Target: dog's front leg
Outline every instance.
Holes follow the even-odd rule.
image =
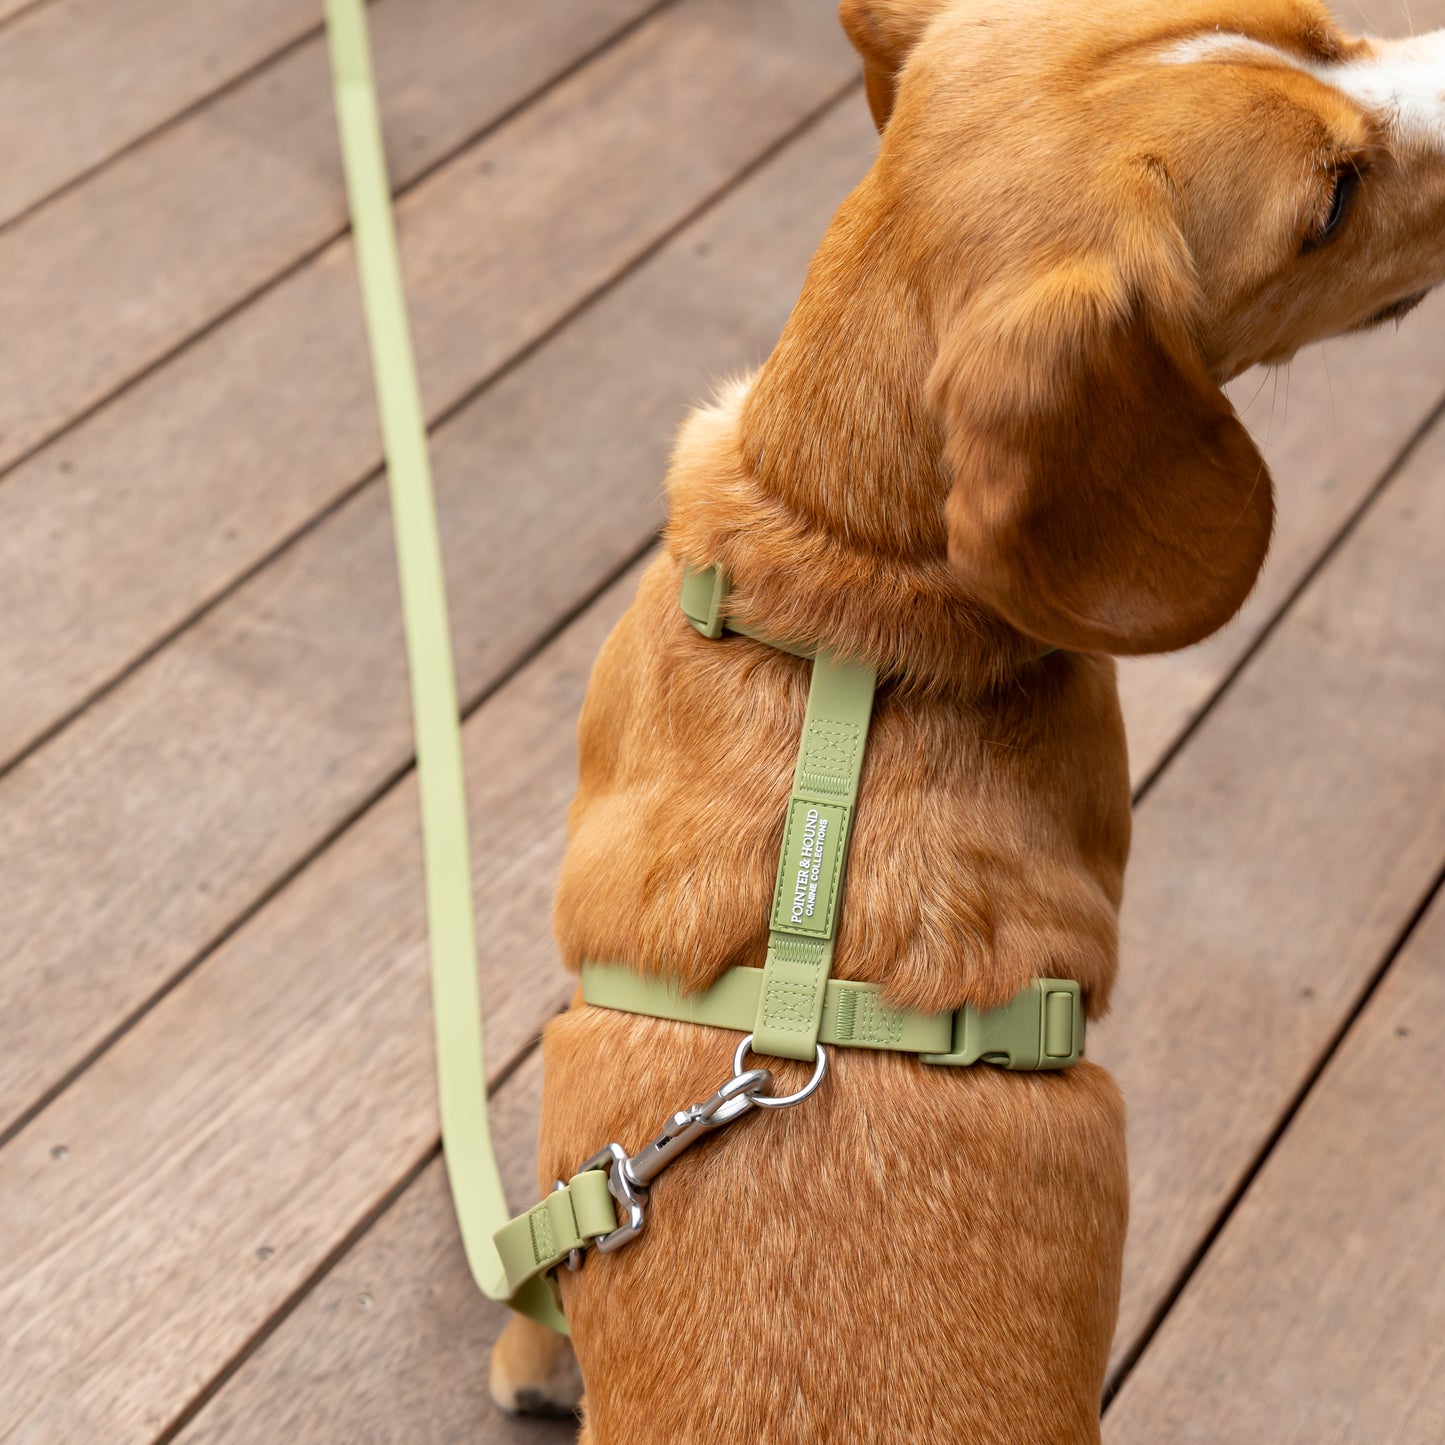
[[[498,1406],[510,1414],[569,1416],[578,1412],[582,1394],[582,1378],[569,1339],[521,1315],[512,1317],[492,1350],[489,1380],[490,1393]]]

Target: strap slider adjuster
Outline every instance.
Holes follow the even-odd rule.
[[[726,576],[721,567],[716,565],[706,568],[684,567],[681,595],[681,609],[692,626],[704,637],[714,639],[721,637],[724,628],[723,609],[728,588]]]

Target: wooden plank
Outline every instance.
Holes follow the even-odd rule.
[[[1123,929],[1124,960],[1115,1013],[1091,1038],[1091,1053],[1117,1073],[1128,1099],[1133,1202],[1116,1362],[1134,1348],[1406,920],[1428,890],[1445,853],[1445,732],[1440,725],[1445,659],[1438,622],[1438,580],[1445,563],[1445,425],[1439,425],[1277,630],[1139,809]]]
[[[0,697],[0,758],[7,758],[361,480],[380,458],[349,240],[334,246],[35,457],[0,486],[0,612],[18,608],[27,627],[0,629],[0,676],[27,679]],[[827,0],[687,0],[652,20],[409,193],[399,208],[402,252],[429,415],[450,408],[732,179],[857,75]]]
[[[576,1439],[575,1422],[510,1420],[495,1409],[487,1393],[487,1363],[492,1344],[509,1315],[483,1298],[472,1283],[454,1224],[444,1167],[433,1163],[344,1259],[317,1285],[274,1341],[268,1343],[177,1438],[184,1445],[283,1440],[295,1445],[321,1441],[402,1442],[485,1440],[488,1445],[563,1445]],[[511,1200],[526,1201],[535,1191],[535,1156],[541,1080],[540,1054],[536,1054],[502,1087],[493,1103],[493,1122]]]
[[[325,44],[320,34],[0,233],[0,299],[7,333],[25,342],[0,352],[0,467],[8,466],[307,254],[343,232],[346,223]],[[474,0],[381,0],[370,13],[393,183],[404,186],[652,5],[655,0],[565,0],[543,7],[492,4],[484,18]]]
[[[1439,1029],[1445,1014],[1445,899],[1437,899],[1244,1198],[1108,1413],[1106,1437],[1113,1445],[1230,1441],[1237,1445],[1344,1445],[1373,1439],[1399,1445],[1434,1445],[1445,1437],[1445,1240],[1440,1211],[1445,1194],[1445,1077],[1439,1066]]]
[[[0,1117],[11,1121],[210,943],[408,762],[410,726],[384,489],[369,487],[42,751],[0,781],[0,909],[14,909],[0,937]],[[765,352],[789,311],[805,262],[830,211],[863,167],[872,141],[863,106],[851,104],[777,159],[439,432],[436,461],[463,692],[473,698],[643,545],[660,520],[659,484],[675,424],[720,368],[745,366]]]
[[[308,0],[211,0],[205,5],[176,5],[173,0],[54,0],[16,15],[0,32],[0,148],[7,160],[0,172],[0,224],[243,73],[318,25],[317,7]]]
[[[0,1373],[0,1439],[137,1443],[164,1431],[316,1269],[434,1149],[436,1132],[416,796],[409,778],[309,868],[298,882],[184,982],[0,1154],[0,1236],[6,1240],[0,1330],[6,1342],[6,1369]],[[550,892],[576,766],[572,734],[556,722],[576,714],[594,653],[636,584],[629,575],[466,727],[466,757],[471,778],[489,1062],[495,1079],[573,987],[551,960]]]

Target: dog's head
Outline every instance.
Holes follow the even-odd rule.
[[[946,509],[949,558],[968,589],[1025,633],[1067,648],[1125,653],[1171,649],[1201,638],[1231,618],[1249,592],[1269,546],[1272,492],[1264,462],[1219,387],[1252,363],[1285,361],[1304,343],[1401,315],[1445,275],[1445,32],[1394,42],[1351,40],[1310,0],[842,0],[842,23],[864,58],[868,98],[883,135],[874,181],[886,198],[886,225],[932,335],[928,388],[951,485]]]

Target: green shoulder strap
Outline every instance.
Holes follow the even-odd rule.
[[[441,1128],[452,1191],[469,1266],[482,1292],[564,1332],[567,1326],[544,1279],[531,1271],[514,1295],[493,1237],[509,1218],[489,1129],[474,928],[462,753],[445,592],[424,422],[406,315],[362,0],[325,0],[340,140],[386,457],[411,685],[424,842]],[[609,1211],[605,1229],[616,1227]]]

